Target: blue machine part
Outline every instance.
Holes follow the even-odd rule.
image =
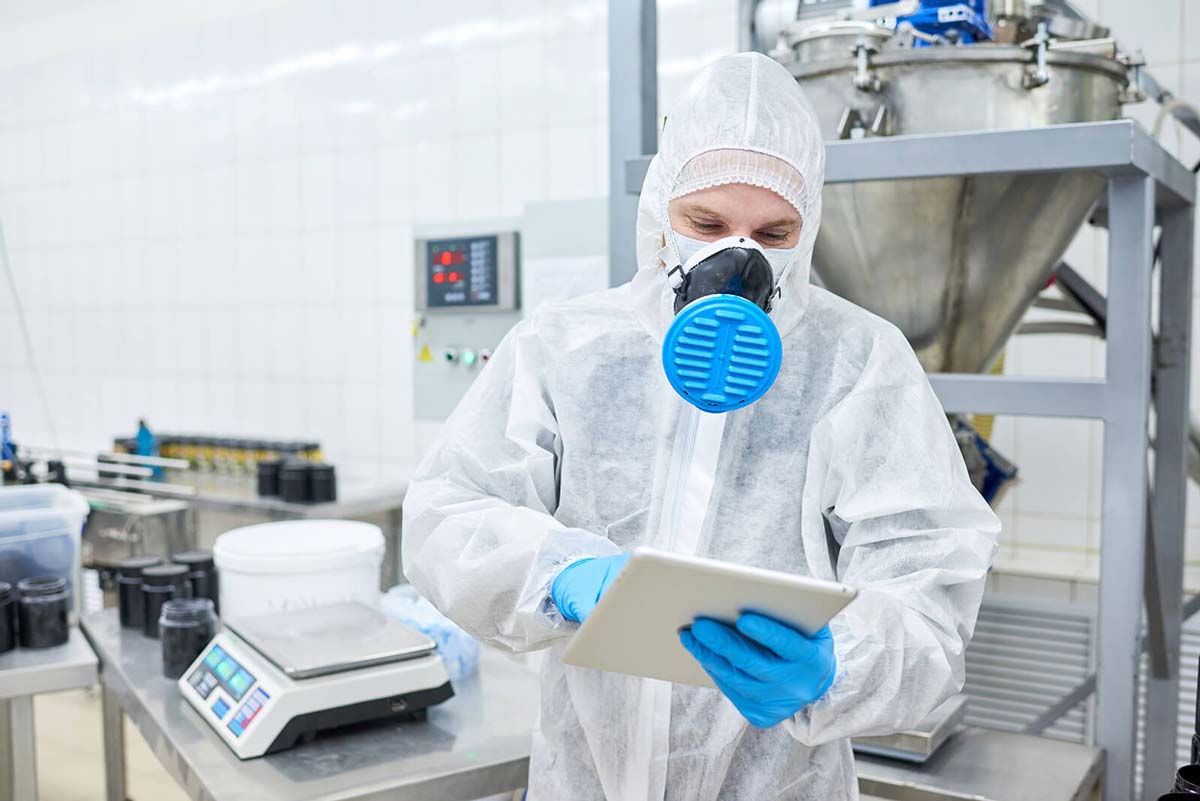
[[[0,412],[0,461],[15,461],[16,458],[15,447],[12,441],[11,430],[11,418],[7,412]]]
[[[959,44],[970,44],[990,40],[994,37],[987,18],[986,0],[921,0],[920,8],[912,14],[895,18],[897,26],[906,22],[922,33],[955,39]],[[872,7],[888,4],[895,0],[869,0]],[[925,47],[927,43],[918,40],[913,43],[914,47]]]
[[[705,297],[691,303],[679,312],[664,339],[662,354],[663,367],[670,384],[682,398],[703,411],[714,413],[726,412],[746,406],[756,401],[772,386],[780,369],[782,346],[778,331],[766,313],[755,304],[739,296],[720,294]]]

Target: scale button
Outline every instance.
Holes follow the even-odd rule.
[[[220,647],[215,646],[205,655],[204,662],[211,667],[216,667],[224,658],[226,656],[224,652]]]
[[[228,680],[239,699],[250,687],[254,681],[252,676],[244,670],[240,670]]]
[[[230,709],[229,705],[224,700],[219,698],[213,705],[212,710],[219,720],[223,720],[228,713]]]
[[[236,718],[229,723],[228,728],[236,737],[240,737],[244,732],[244,730]]]

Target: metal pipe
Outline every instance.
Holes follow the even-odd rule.
[[[102,451],[96,452],[35,445],[23,446],[22,450],[45,456],[48,455],[59,458],[67,456],[77,456],[99,460],[101,458],[108,459],[118,463],[186,470],[190,468],[190,464],[187,460]]]
[[[137,479],[116,479],[108,480],[98,479],[96,480],[76,480],[75,483],[81,486],[117,489],[146,490],[156,494],[169,495],[175,497],[193,497],[198,493],[195,487],[183,485],[136,480]]]
[[[1035,322],[1023,323],[1017,331],[1019,335],[1065,334],[1088,336],[1103,339],[1103,331],[1093,323],[1062,321],[1041,321]]]

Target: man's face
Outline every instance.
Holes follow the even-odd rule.
[[[684,236],[703,241],[712,241],[731,236],[742,236],[752,238],[764,248],[790,248],[797,244],[802,225],[801,217],[793,206],[771,190],[746,184],[728,184],[697,191],[675,199],[669,203],[668,212],[671,229]]]

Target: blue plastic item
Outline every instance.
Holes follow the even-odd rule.
[[[920,7],[914,14],[896,17],[896,25],[908,23],[922,33],[954,39],[959,44],[970,44],[991,40],[994,36],[987,18],[986,0],[921,0]],[[871,7],[893,2],[893,0],[871,0]],[[926,47],[927,43],[918,40],[913,43],[913,47]]]
[[[663,367],[670,384],[682,398],[703,411],[714,413],[726,412],[746,406],[759,399],[774,383],[780,369],[782,346],[778,331],[766,313],[755,304],[739,296],[721,294],[704,297],[691,303],[678,313],[664,340],[662,354]]]
[[[681,643],[697,660],[720,690],[753,726],[768,728],[792,717],[801,709],[822,697],[833,683],[836,672],[833,638],[828,625],[809,637],[774,619],[754,613],[742,613],[734,627],[709,619],[697,618],[692,626],[680,632]]]
[[[139,456],[160,457],[160,451],[157,439],[144,421],[139,419],[136,437],[136,451]],[[153,467],[152,471],[154,479],[161,479],[163,472],[162,467]]]
[[[11,419],[7,412],[0,412],[0,461],[16,461],[16,456],[15,447],[12,441],[11,432]]]
[[[437,645],[437,652],[442,658],[451,681],[458,681],[475,673],[478,666],[480,643],[469,634],[443,615],[411,586],[406,584],[393,587],[381,598],[381,608],[384,614],[407,625],[433,639]]]

